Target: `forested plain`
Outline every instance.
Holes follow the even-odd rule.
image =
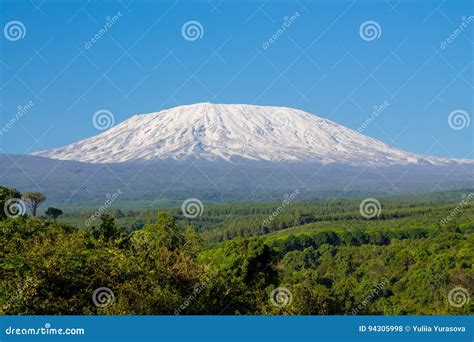
[[[468,295],[474,293],[474,205],[461,199],[472,190],[452,192],[378,198],[381,206],[379,215],[369,218],[362,216],[358,209],[362,198],[294,201],[282,207],[281,201],[252,203],[204,204],[201,215],[187,219],[179,208],[156,210],[121,210],[109,208],[89,226],[84,223],[95,211],[80,210],[64,212],[50,210],[34,217],[29,214],[12,217],[0,213],[0,306],[2,314],[25,315],[93,314],[118,315],[261,315],[466,315],[474,313],[474,306],[469,299],[459,307],[448,300],[448,293],[455,288],[463,288]],[[0,203],[2,207],[9,198],[23,195],[12,189],[0,187]],[[107,287],[107,300],[98,304],[94,294]]]

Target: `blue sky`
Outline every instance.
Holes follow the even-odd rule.
[[[464,120],[472,118],[473,106],[472,50],[474,23],[472,1],[266,1],[94,1],[43,1],[1,0],[0,23],[3,34],[0,38],[0,129],[0,153],[25,153],[59,146],[100,133],[92,123],[93,114],[102,109],[112,111],[116,124],[133,115],[196,102],[237,103],[284,106],[302,109],[357,130],[370,118],[369,124],[363,127],[363,133],[405,150],[446,157],[473,158],[473,123],[454,130],[449,124],[448,115],[459,109]],[[188,21],[197,21],[202,27],[202,35],[191,41],[184,38],[181,29]],[[361,36],[360,26],[367,21],[377,22],[376,36]],[[21,22],[19,39],[5,29],[13,21]],[[99,34],[108,19],[114,21],[104,34]],[[373,107],[385,104],[384,109],[374,116]],[[32,104],[19,116],[17,107]],[[100,39],[90,43],[96,33]],[[284,33],[280,30],[286,21]]]

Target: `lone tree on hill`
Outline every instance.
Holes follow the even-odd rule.
[[[22,198],[27,204],[31,212],[32,216],[36,216],[36,211],[40,204],[46,200],[46,198],[42,193],[38,192],[27,192],[23,194]]]
[[[52,218],[54,222],[56,222],[56,218],[63,214],[62,210],[56,208],[50,207],[45,211],[45,215],[50,218]]]

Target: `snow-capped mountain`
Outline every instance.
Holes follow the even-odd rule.
[[[325,164],[374,165],[397,165],[420,164],[443,165],[453,160],[418,155],[397,149],[338,124],[303,111],[284,107],[200,103],[192,105],[181,106],[153,113],[134,116],[99,135],[79,141],[63,147],[34,153],[36,155],[55,159],[99,163],[110,163],[147,160],[161,160],[165,159],[184,160],[191,158],[207,160],[230,160],[237,158],[275,162],[283,161],[316,162]]]

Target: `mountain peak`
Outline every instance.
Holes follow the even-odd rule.
[[[425,163],[434,164],[448,162],[446,159],[425,157],[402,151],[345,127],[300,110],[284,107],[260,106],[240,104],[217,104],[204,102],[167,109],[153,113],[134,116],[101,134],[63,147],[34,153],[41,156],[58,159],[99,163],[172,159],[181,160],[192,158],[210,160],[230,160],[234,158],[269,161],[315,162],[324,164],[333,163],[356,165],[380,165]]]

